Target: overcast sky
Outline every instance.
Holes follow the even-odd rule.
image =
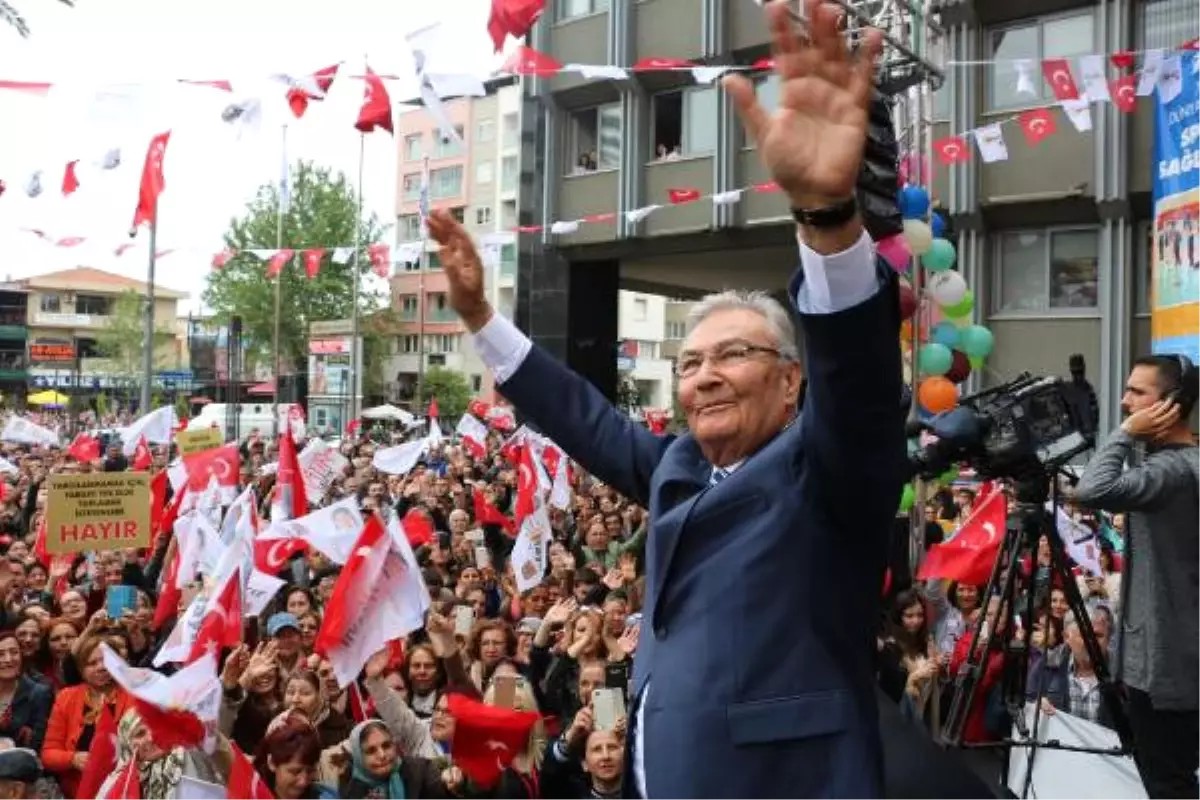
[[[439,21],[452,46],[430,56],[429,70],[486,76],[497,64],[485,28],[490,0],[439,0],[435,4],[402,0],[341,0],[324,4],[299,0],[208,0],[200,5],[150,0],[78,0],[74,10],[48,0],[15,0],[34,31],[28,41],[0,28],[0,80],[49,81],[56,86],[46,98],[0,90],[0,177],[8,186],[0,201],[0,277],[20,278],[84,264],[145,280],[148,247],[145,234],[119,259],[112,251],[127,239],[147,142],[155,132],[172,129],[165,170],[167,188],[161,200],[158,249],[177,248],[158,262],[158,283],[193,295],[184,310],[197,310],[213,253],[221,249],[221,233],[260,184],[279,180],[282,123],[288,121],[288,157],[314,160],[357,177],[359,136],[352,126],[362,101],[362,81],[338,80],[326,101],[312,104],[302,120],[294,121],[284,102],[284,91],[265,80],[272,73],[306,74],[342,60],[344,74],[360,74],[365,58],[376,72],[401,76],[387,84],[394,101],[416,94],[405,34]],[[397,147],[384,131],[367,136],[364,178],[365,203],[385,224],[393,222]],[[219,117],[231,96],[215,90],[178,86],[176,79],[231,79],[237,96],[262,96],[267,100],[260,134],[237,136]],[[60,195],[64,165],[80,158],[80,189],[69,198]],[[21,228],[36,228],[55,238],[88,237],[86,244],[72,248],[51,247]],[[114,146],[123,149],[122,168],[102,174],[93,166]],[[23,188],[28,176],[44,169],[44,194],[29,200]]]

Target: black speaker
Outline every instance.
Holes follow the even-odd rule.
[[[862,168],[857,183],[858,202],[865,226],[873,239],[877,241],[902,232],[904,222],[896,200],[899,189],[898,164],[898,148],[893,125],[891,104],[884,94],[876,90],[870,104],[867,138]]]

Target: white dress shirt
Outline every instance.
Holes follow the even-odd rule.
[[[858,305],[873,296],[881,286],[877,276],[875,246],[865,230],[858,242],[843,252],[826,256],[816,253],[802,241],[798,241],[804,280],[796,298],[797,307],[801,313],[812,315],[836,313]],[[481,360],[493,373],[497,384],[502,384],[518,370],[532,348],[532,342],[509,320],[494,313],[491,320],[472,337],[473,344]],[[648,798],[645,767],[643,712],[650,685],[648,680],[640,696],[636,698],[634,712],[633,771],[636,787],[641,797]],[[728,474],[744,462],[724,468]]]

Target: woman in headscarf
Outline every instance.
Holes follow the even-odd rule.
[[[104,782],[98,796],[108,798],[115,787],[124,796],[135,796],[149,800],[172,800],[180,796],[181,784],[184,777],[217,785],[224,785],[229,771],[228,745],[224,737],[219,737],[219,747],[211,758],[199,749],[174,748],[166,751],[155,743],[150,730],[133,708],[123,714],[118,723],[117,746],[118,756],[117,767]],[[136,778],[139,783],[136,794],[117,784],[131,779],[127,768],[132,760],[136,765]]]
[[[349,757],[349,777],[343,783],[340,794],[342,798],[369,798],[373,800],[406,800],[410,798],[447,798],[458,792],[463,783],[461,772],[453,767],[440,771],[435,763],[427,759],[399,753],[393,736],[387,725],[379,720],[367,720],[355,726],[344,745]]]

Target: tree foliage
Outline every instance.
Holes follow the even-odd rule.
[[[0,0],[0,20],[15,30],[21,37],[26,38],[30,35],[31,31],[24,17],[18,9],[5,0]],[[72,7],[74,6],[74,0],[58,0],[61,4]]]
[[[281,270],[280,362],[302,372],[306,367],[310,322],[346,319],[353,314],[353,265],[363,276],[371,270],[364,247],[381,240],[384,232],[375,215],[360,220],[357,196],[344,175],[302,160],[292,167],[290,205],[283,219],[282,247],[297,251],[294,259]],[[270,363],[274,333],[274,305],[275,281],[265,277],[266,262],[247,251],[278,248],[279,186],[266,183],[248,205],[242,217],[233,219],[225,236],[225,247],[238,253],[221,269],[211,272],[203,298],[222,324],[240,314],[251,357],[258,363]],[[327,248],[316,279],[306,277],[301,251],[310,248]],[[331,259],[333,247],[353,247],[359,241],[364,249],[348,264],[335,264]],[[377,306],[380,298],[364,290],[360,293],[360,312]]]
[[[145,299],[136,290],[128,290],[118,295],[106,320],[105,327],[97,333],[97,347],[103,356],[111,361],[113,373],[125,378],[141,377],[145,352]],[[173,339],[172,334],[159,331],[156,325],[155,340],[155,366],[159,365],[164,358],[158,350]]]
[[[389,341],[395,337],[401,323],[400,315],[394,308],[388,307],[375,312],[365,319],[360,329],[363,341],[363,397],[369,398],[383,395],[386,379],[382,368],[389,355]]]
[[[465,412],[471,397],[471,390],[466,378],[461,373],[440,367],[431,367],[425,371],[419,406],[414,412],[423,414],[432,398],[436,398],[438,405],[439,419],[456,420]]]

